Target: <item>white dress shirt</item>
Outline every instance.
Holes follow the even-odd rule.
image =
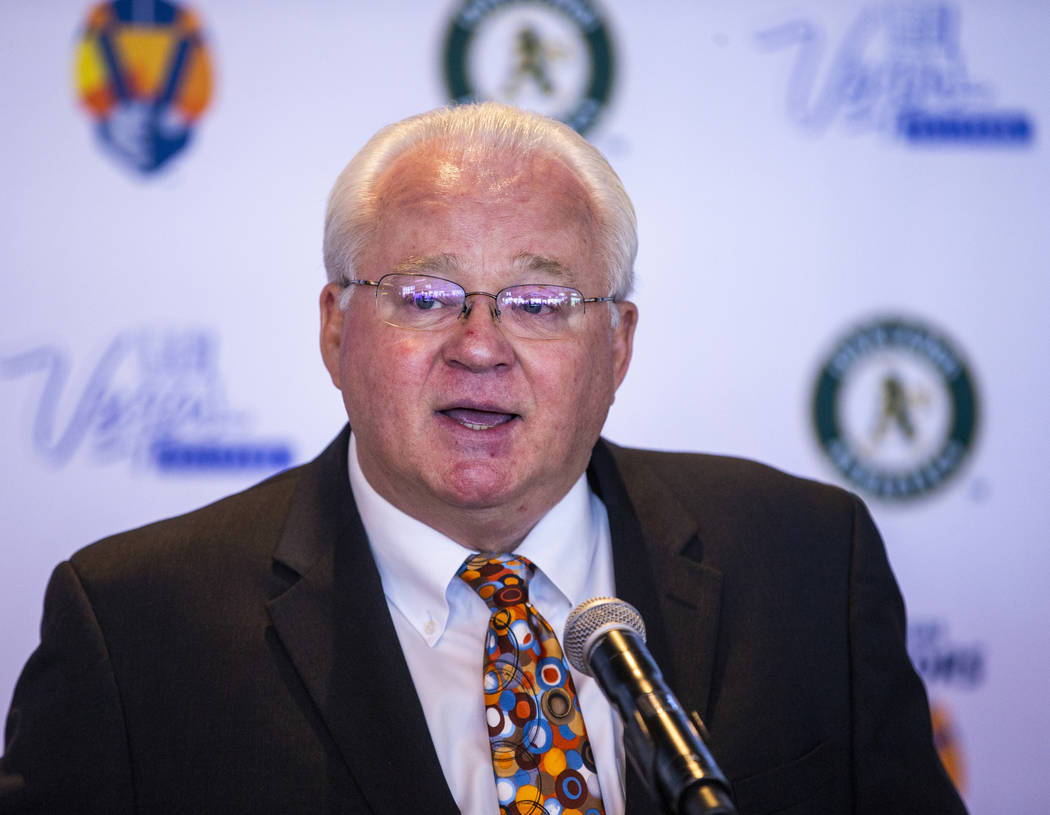
[[[350,485],[380,574],[390,613],[448,786],[460,810],[471,815],[492,815],[499,812],[485,717],[482,684],[483,647],[490,612],[483,600],[454,575],[470,552],[451,539],[397,509],[376,492],[364,477],[357,458],[355,436],[350,434],[348,461]],[[578,603],[597,595],[615,596],[610,533],[606,509],[582,475],[566,496],[539,521],[516,550],[538,568],[528,587],[530,600],[560,638],[568,615]],[[622,725],[594,680],[571,669],[594,756],[606,815],[622,815],[624,808]]]

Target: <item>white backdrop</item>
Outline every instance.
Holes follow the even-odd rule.
[[[836,344],[860,326],[902,320],[936,333],[972,376],[977,403],[976,438],[943,485],[900,502],[865,494],[883,533],[913,621],[912,652],[945,719],[944,747],[973,813],[1036,812],[1050,796],[1045,735],[1050,728],[1050,602],[1046,595],[1050,434],[1046,432],[1050,230],[1050,163],[1041,129],[1049,120],[1050,16],[1044,0],[860,3],[835,0],[605,3],[587,29],[582,1],[503,2],[477,20],[464,57],[476,91],[564,112],[588,95],[589,47],[603,31],[612,43],[608,91],[587,134],[619,171],[640,213],[639,326],[635,360],[605,429],[609,438],[638,446],[734,453],[856,489],[831,463],[814,428],[813,389]],[[100,536],[195,507],[313,455],[340,429],[344,414],[317,354],[317,296],[324,279],[319,250],[324,199],[337,172],[370,134],[383,124],[447,102],[445,39],[458,2],[261,2],[202,0],[195,7],[214,84],[187,146],[155,171],[144,172],[103,144],[76,88],[99,79],[75,60],[91,3],[75,0],[31,3],[0,4],[0,176],[3,180],[0,321],[0,442],[2,446],[0,618],[0,716],[36,638],[44,586],[53,564]],[[835,407],[852,446],[903,472],[951,425],[952,401],[929,355],[893,344],[862,356],[843,381]],[[554,92],[544,96],[535,75],[512,73],[521,57],[510,38],[529,24],[538,32]],[[131,66],[139,49],[149,57],[159,46],[116,37]],[[896,403],[878,388],[892,379],[903,387]]]

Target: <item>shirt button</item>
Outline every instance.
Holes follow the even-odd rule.
[[[436,630],[436,623],[432,620],[428,620],[424,627],[424,631],[427,636],[430,636],[434,634]]]

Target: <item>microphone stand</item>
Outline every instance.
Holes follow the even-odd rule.
[[[698,780],[688,786],[679,799],[677,815],[737,815],[737,811],[730,797],[730,787],[711,755],[706,746],[708,734],[700,716],[696,711],[690,711],[690,718],[701,737],[699,742],[703,756],[701,760],[704,776],[723,782],[717,785],[713,779],[709,785]]]
[[[705,744],[706,729],[697,713],[687,715],[662,680],[662,675],[644,646],[637,647],[638,637],[633,631],[617,629],[606,634],[618,646],[608,651],[596,648],[591,653],[591,668],[623,718],[626,751],[637,771],[668,815],[738,815],[730,796],[730,786]],[[630,693],[629,688],[640,688],[642,693]]]

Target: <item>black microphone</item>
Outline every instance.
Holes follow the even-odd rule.
[[[645,626],[639,613],[633,606],[616,598],[596,597],[579,604],[570,614],[565,625],[563,644],[570,664],[586,675],[593,676],[623,720],[626,751],[636,770],[669,815],[736,815],[729,784],[704,742],[705,728],[697,713],[687,715],[667,685],[645,644]]]

